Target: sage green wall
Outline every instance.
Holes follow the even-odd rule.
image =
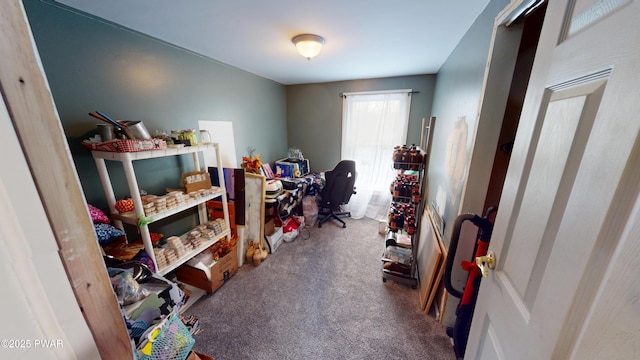
[[[311,171],[323,171],[331,169],[340,161],[342,124],[342,99],[338,94],[346,92],[375,91],[403,89],[410,89],[420,92],[412,95],[408,133],[406,144],[420,144],[422,118],[430,116],[436,78],[435,74],[371,79],[286,86],[286,97],[288,140],[289,145],[299,147],[304,155],[310,162]]]
[[[483,82],[495,17],[510,2],[507,0],[492,0],[473,24],[439,71],[436,86],[432,112],[436,119],[428,176],[429,186],[428,202],[435,205],[445,223],[444,239],[445,246],[449,246],[454,220],[458,215],[463,189],[467,181],[467,171],[477,123],[482,91]],[[442,322],[448,326],[454,326],[458,299],[449,296]],[[453,267],[451,280],[456,288],[463,289],[468,273],[459,268]],[[457,255],[462,261],[473,255],[473,242],[466,244],[461,242],[458,247]]]
[[[429,182],[429,204],[435,203],[445,223],[445,242],[448,246],[451,232],[451,225],[457,216],[462,194],[462,190],[467,180],[466,170],[470,160],[470,153],[474,139],[474,133],[477,122],[486,65],[495,17],[510,2],[507,0],[492,0],[472,25],[440,70],[438,75],[433,103],[433,114],[437,119],[434,133],[428,178]]]
[[[76,11],[50,1],[23,0],[35,40],[53,95],[87,201],[106,210],[106,203],[94,162],[89,151],[80,145],[80,141],[93,134],[99,121],[87,116],[89,112],[99,110],[117,119],[142,120],[150,131],[161,128],[170,129],[198,128],[198,120],[233,121],[238,165],[248,146],[254,146],[265,161],[272,162],[286,154],[287,146],[286,131],[285,89],[283,85],[240,70]],[[148,160],[134,164],[140,175],[141,188],[153,193],[163,193],[166,187],[180,187],[180,171],[177,165],[191,162],[189,155],[177,158]],[[111,164],[117,197],[128,195],[119,164]]]

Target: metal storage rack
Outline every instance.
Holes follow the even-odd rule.
[[[413,206],[415,215],[415,230],[413,234],[409,234],[402,229],[392,230],[388,223],[386,233],[385,242],[391,238],[395,238],[397,234],[410,236],[411,240],[411,244],[410,248],[406,248],[411,255],[407,272],[401,272],[385,268],[385,264],[400,264],[401,262],[395,259],[385,256],[386,248],[389,244],[385,244],[385,251],[381,259],[383,263],[382,272],[383,283],[390,279],[396,282],[411,286],[413,289],[417,288],[416,267],[416,252],[420,226],[421,215],[424,210],[424,200],[423,202],[425,188],[424,183],[425,162],[423,160],[415,171],[417,172],[417,182],[420,187],[420,200],[417,202],[412,202],[410,197],[404,196],[394,196],[392,201]],[[402,174],[412,166],[416,166],[416,163],[406,163],[394,162],[394,167]],[[403,268],[406,268],[406,264],[403,264]],[[425,160],[424,153],[422,153]]]
[[[222,164],[218,143],[213,143],[195,146],[136,152],[118,152],[92,151],[109,208],[116,227],[123,229],[123,222],[139,227],[144,247],[146,251],[155,264],[157,264],[148,226],[149,224],[194,207],[198,207],[198,214],[200,225],[208,222],[208,215],[206,205],[206,201],[220,197],[223,204],[224,221],[227,228],[213,239],[204,242],[197,248],[161,269],[156,269],[156,274],[163,275],[168,273],[209,247],[222,238],[230,236],[229,216],[227,204],[227,197],[223,182],[220,187],[212,187],[210,194],[200,198],[191,200],[182,205],[157,214],[150,218],[146,218],[135,172],[132,162],[147,159],[192,154],[195,170],[200,172],[201,168],[198,153],[206,151],[215,151],[216,160],[218,164]],[[105,160],[120,162],[123,166],[130,194],[134,203],[134,211],[120,214],[115,208],[116,199],[106,165]],[[218,179],[224,179],[222,167],[218,167]],[[187,237],[185,233],[181,238]]]
[[[415,206],[415,231],[411,237],[411,260],[408,273],[401,273],[383,268],[385,263],[394,263],[394,259],[386,258],[383,252],[382,260],[383,264],[382,273],[384,282],[390,279],[403,284],[408,285],[415,289],[418,285],[417,272],[417,254],[418,242],[420,235],[421,222],[427,200],[428,186],[427,175],[429,166],[432,140],[433,140],[436,117],[430,117],[429,119],[423,118],[422,122],[420,150],[422,155],[422,160],[417,170],[418,174],[418,181],[420,188],[420,199]],[[403,168],[409,168],[416,163],[394,162],[394,168],[403,173]],[[389,238],[390,231],[387,227],[387,234],[385,241]]]

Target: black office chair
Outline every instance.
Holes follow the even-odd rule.
[[[320,219],[317,227],[320,227],[326,222],[332,219],[336,220],[341,223],[344,229],[347,224],[338,216],[351,216],[350,212],[341,211],[341,207],[349,202],[350,198],[355,192],[355,186],[356,175],[355,162],[350,160],[342,160],[337,164],[333,170],[325,172],[326,183],[320,194],[319,209],[319,215]]]

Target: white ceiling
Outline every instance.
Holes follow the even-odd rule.
[[[216,60],[285,85],[436,73],[473,22],[490,0],[334,0],[312,1],[290,0],[192,0],[186,1],[164,0],[58,0],[58,2]],[[308,61],[297,53],[290,39],[300,33],[312,33],[325,37],[326,43],[319,55]]]

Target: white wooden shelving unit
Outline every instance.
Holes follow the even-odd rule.
[[[145,250],[151,258],[155,264],[157,264],[148,226],[149,224],[194,207],[198,207],[199,222],[204,225],[208,220],[206,201],[219,197],[222,198],[224,218],[226,230],[219,234],[213,239],[204,242],[199,247],[163,268],[155,270],[158,275],[167,274],[196,255],[223,238],[230,236],[229,216],[227,204],[227,197],[223,181],[220,187],[212,187],[212,193],[196,200],[190,200],[185,204],[146,218],[145,222],[140,222],[145,216],[133,162],[147,159],[192,154],[194,163],[195,171],[201,171],[198,153],[208,151],[215,151],[216,162],[222,164],[218,143],[211,143],[202,145],[137,152],[128,152],[124,153],[100,151],[92,151],[111,214],[116,227],[123,229],[123,223],[134,225],[139,227]],[[115,208],[116,199],[105,161],[114,161],[122,163],[130,194],[134,203],[134,211],[120,214]],[[218,166],[218,179],[224,179],[222,167]],[[187,237],[184,233],[181,238]]]

